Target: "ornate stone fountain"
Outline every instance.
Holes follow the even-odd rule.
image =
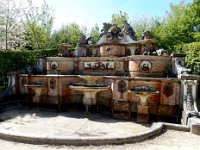
[[[86,38],[86,36],[82,35],[74,51],[68,52],[68,48],[60,51],[59,57],[47,57],[40,59],[39,63],[33,70],[28,72],[21,70],[14,75],[12,73],[12,79],[6,92],[15,94],[28,96],[30,102],[36,103],[57,104],[61,106],[71,106],[68,104],[78,104],[83,103],[86,107],[86,111],[88,111],[88,107],[94,105],[100,105],[110,113],[112,109],[112,117],[127,119],[136,119],[141,122],[149,122],[149,119],[155,121],[165,120],[165,118],[169,118],[175,122],[180,122],[181,110],[183,115],[182,122],[186,125],[190,116],[199,116],[199,107],[197,103],[197,84],[200,77],[188,74],[191,70],[184,67],[184,55],[174,54],[170,56],[162,49],[158,49],[156,45],[157,41],[153,37],[149,31],[145,31],[139,40],[136,39],[135,32],[128,22],[125,20],[123,29],[109,23],[103,23],[103,28],[99,40],[95,43],[91,43],[91,37]],[[43,83],[42,85],[32,83]],[[140,115],[145,114],[145,116]]]

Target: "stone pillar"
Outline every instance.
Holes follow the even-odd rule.
[[[188,124],[188,118],[193,117],[199,117],[199,114],[197,104],[197,96],[198,82],[198,78],[200,77],[193,75],[181,75],[180,78],[182,79],[181,82],[181,89],[182,87],[181,96],[183,109],[182,116],[182,121],[181,119],[182,124]]]
[[[6,89],[1,93],[0,92],[0,97],[2,97],[16,94],[16,73],[14,72],[9,72],[7,77],[8,79],[8,84]]]

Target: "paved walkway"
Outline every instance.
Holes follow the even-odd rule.
[[[0,131],[4,130],[8,133],[12,133],[23,135],[30,135],[34,137],[38,135],[43,137],[54,138],[78,138],[87,137],[92,138],[96,137],[105,138],[131,136],[140,132],[147,130],[151,127],[151,124],[139,124],[132,121],[128,121],[115,119],[104,115],[87,113],[85,112],[65,112],[59,113],[42,111],[32,110],[13,110],[0,114],[0,118],[5,121],[0,123]]]
[[[9,132],[18,132],[26,134],[32,134],[36,135],[41,134],[48,136],[79,137],[87,137],[118,136],[124,135],[135,134],[145,131],[149,129],[151,125],[142,124],[138,124],[130,121],[119,120],[110,118],[99,114],[90,114],[74,112],[57,113],[53,112],[43,112],[35,110],[13,110],[0,114],[0,119],[4,122],[0,122],[0,129],[5,130]],[[56,149],[61,150],[68,149],[87,150],[85,149],[98,150],[119,150],[124,149],[128,150],[137,149],[158,150],[162,149],[179,150],[195,150],[199,148],[200,142],[200,136],[195,135],[188,132],[169,130],[158,136],[149,139],[142,142],[130,144],[114,145],[90,146],[75,146],[57,145],[59,146],[44,144],[40,144],[36,143],[32,144],[20,143],[21,142],[8,141],[0,139],[0,149],[3,150],[9,149],[10,150],[52,150]]]

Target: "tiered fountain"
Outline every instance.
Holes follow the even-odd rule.
[[[9,90],[15,89],[12,93],[27,95],[29,102],[38,103],[55,104],[69,106],[73,104],[83,103],[86,107],[87,111],[89,106],[100,106],[112,113],[113,117],[131,119],[136,119],[141,122],[157,121],[169,118],[173,119],[178,122],[181,115],[179,110],[183,110],[183,116],[182,123],[187,124],[188,117],[194,114],[199,117],[198,108],[196,104],[196,92],[199,76],[189,75],[188,72],[191,71],[184,67],[184,55],[180,54],[174,54],[170,56],[163,49],[158,49],[156,45],[157,41],[154,39],[149,31],[144,32],[142,37],[136,41],[135,33],[132,27],[125,21],[123,30],[109,23],[104,23],[101,35],[96,43],[91,43],[90,39],[82,35],[73,53],[70,50],[70,53],[67,52],[69,46],[58,54],[59,57],[47,57],[39,60],[38,66],[36,68],[34,74],[18,72],[19,74],[10,76],[12,83],[8,89]]]

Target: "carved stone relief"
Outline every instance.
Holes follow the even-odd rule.
[[[56,87],[56,81],[53,77],[51,80],[50,78],[50,87],[51,89],[55,89]]]
[[[127,86],[126,82],[122,80],[121,79],[118,83],[118,91],[121,93],[120,98],[123,98],[123,93],[126,92],[127,88],[126,86]]]
[[[104,61],[102,62],[84,62],[84,66],[85,70],[113,70],[114,68],[114,62]]]
[[[140,65],[139,66],[140,70],[146,72],[147,72],[151,71],[152,67],[152,65],[150,61],[148,61],[144,60],[146,61],[141,61]]]
[[[167,97],[171,97],[169,96],[173,95],[174,91],[174,87],[172,83],[168,82],[164,84],[163,89],[163,94]]]
[[[58,67],[58,66],[57,62],[53,62],[55,61],[51,62],[50,67],[52,70],[56,70]]]

